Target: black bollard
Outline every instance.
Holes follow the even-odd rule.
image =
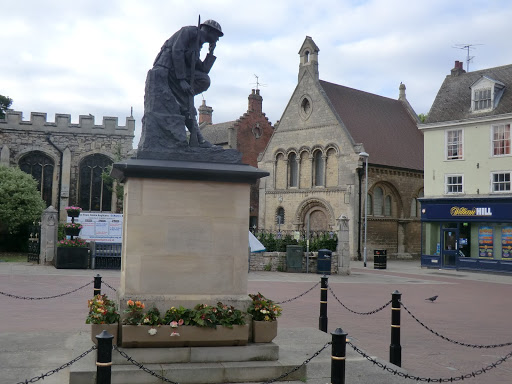
[[[112,351],[112,343],[114,336],[109,333],[104,329],[100,334],[96,336],[98,343],[97,357],[96,366],[97,364],[96,384],[111,384]]]
[[[400,307],[401,293],[396,290],[392,294],[391,334],[390,355],[390,362],[395,365],[401,367],[401,356],[400,333],[400,315],[401,305]]]
[[[345,370],[346,348],[346,338],[347,334],[341,328],[337,328],[332,334],[332,344],[331,367],[331,384],[345,384]]]
[[[328,320],[327,313],[327,298],[328,282],[328,278],[325,274],[321,279],[321,287],[320,306],[319,329],[320,330],[327,333]]]
[[[102,277],[98,274],[94,277],[94,296],[101,294],[101,281]]]

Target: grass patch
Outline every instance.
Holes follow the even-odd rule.
[[[0,252],[0,262],[27,262],[27,255],[26,253],[6,252]]]

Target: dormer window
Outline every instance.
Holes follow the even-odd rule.
[[[473,109],[475,110],[479,110],[491,108],[491,90],[492,89],[488,88],[487,89],[483,89],[474,91],[474,104]]]
[[[497,107],[504,90],[505,85],[501,82],[484,75],[470,86],[471,92],[471,111],[476,112],[480,112],[489,111]]]

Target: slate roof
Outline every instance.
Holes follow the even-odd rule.
[[[208,124],[201,128],[201,132],[204,138],[211,143],[216,145],[220,145],[228,143],[228,128],[233,126],[237,121],[231,121],[215,124]]]
[[[425,123],[431,123],[462,120],[477,117],[498,115],[512,112],[512,65],[506,65],[472,72],[464,73],[457,76],[448,75],[441,86],[431,108]],[[483,112],[479,113],[475,112],[471,112],[471,93],[470,86],[484,76],[505,84],[506,87],[497,107],[491,111]]]
[[[379,165],[418,170],[423,170],[423,133],[417,129],[416,122],[410,114],[404,102],[384,97],[358,90],[320,80],[320,85],[351,136],[356,143],[362,143],[366,152],[370,154],[369,163]]]

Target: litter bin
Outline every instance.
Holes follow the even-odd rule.
[[[317,264],[317,273],[319,274],[323,274],[330,275],[331,273],[331,261],[332,251],[331,251],[327,249],[322,249],[318,251]]]
[[[386,269],[387,267],[387,250],[374,250],[374,269]]]
[[[296,272],[301,273],[302,271],[303,249],[303,247],[298,245],[286,245],[286,264],[287,272]]]

